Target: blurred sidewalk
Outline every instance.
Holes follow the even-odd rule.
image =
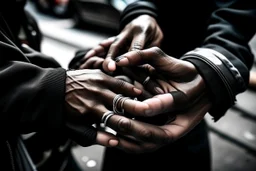
[[[237,104],[227,112],[227,114],[217,122],[215,124],[209,115],[205,115],[210,127],[210,135],[212,153],[213,171],[256,171],[256,91],[248,90],[244,93],[237,96]],[[42,47],[43,52],[56,58],[65,69],[73,56],[75,51],[78,49],[95,46],[101,40],[108,37],[107,34],[86,30],[81,30],[74,28],[74,22],[70,19],[57,19],[38,14],[33,8],[33,6],[28,6],[29,10],[35,15],[39,22],[39,25],[45,37]],[[88,171],[100,171],[102,155],[104,154],[104,148],[99,146],[94,146],[85,148],[77,146],[79,147],[74,148],[74,153],[81,166]],[[254,53],[256,54],[256,36],[250,44]],[[256,67],[254,65],[252,69],[256,71]],[[90,167],[95,165],[97,162],[97,167]]]

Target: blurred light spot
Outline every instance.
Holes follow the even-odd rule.
[[[84,155],[81,159],[82,161],[86,163],[89,159],[89,157],[85,156]]]
[[[87,167],[95,167],[96,165],[96,161],[94,160],[89,160],[87,163]]]
[[[255,140],[255,135],[248,131],[247,131],[245,132],[244,133],[244,137],[248,140]]]
[[[37,32],[33,30],[31,33],[34,37],[35,36],[37,35]]]

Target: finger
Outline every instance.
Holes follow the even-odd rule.
[[[96,144],[102,145],[108,147],[114,147],[118,145],[119,141],[119,139],[114,135],[110,133],[106,132],[98,131],[97,133],[96,140]]]
[[[102,66],[104,71],[107,72],[114,72],[116,69],[116,65],[113,59],[109,56],[107,56],[103,62],[103,65]]]
[[[122,80],[129,83],[133,84],[134,81],[130,78],[128,76],[122,75],[117,75],[119,76],[115,76],[115,78]]]
[[[113,147],[118,145],[118,138],[114,135],[108,132],[105,132],[97,130],[97,134],[96,136],[95,143],[101,145],[109,147]],[[95,110],[91,112],[94,114],[100,115],[101,122],[104,124],[106,124],[107,123],[109,118],[111,117],[112,113],[112,112],[106,109],[105,106],[101,105],[100,105],[96,107],[95,106]],[[110,116],[107,116],[108,115]]]
[[[89,59],[95,56],[104,56],[105,52],[106,53],[104,48],[98,45],[99,46],[97,46],[94,48],[93,48],[87,52],[81,61],[81,63],[83,63],[87,61]]]
[[[129,51],[143,50],[141,49],[143,49],[145,44],[146,36],[145,34],[139,34],[135,36],[134,37],[131,44]]]
[[[139,141],[137,141],[135,137],[127,136],[123,136],[119,134],[118,133],[119,142],[117,148],[128,153],[137,153],[137,154],[141,153],[150,152],[154,151],[159,148],[159,145],[156,143],[152,143],[144,141],[143,142]]]
[[[97,131],[94,127],[86,125],[87,124],[79,124],[71,122],[68,121],[68,119],[66,123],[65,121],[65,131],[69,138],[70,138],[74,141],[80,145],[84,147],[89,146],[95,144],[95,140],[97,135]]]
[[[93,57],[92,57],[85,61],[79,68],[82,69],[100,69],[102,68],[102,64],[104,60],[105,59],[95,56]]]
[[[145,70],[145,68],[137,67],[123,67],[122,69],[125,74],[126,75],[135,80],[141,83],[145,89],[149,91],[151,93],[155,95],[158,94],[163,94],[164,92],[161,88],[161,86],[153,79],[148,75],[148,71]]]
[[[123,106],[117,106],[120,108],[124,110],[125,112],[134,116],[145,117],[152,117],[161,114],[173,111],[175,110],[174,101],[173,97],[171,94],[167,93],[168,94],[163,94],[155,96],[151,98],[145,100],[141,102],[140,101],[136,101],[132,99],[125,99],[125,100],[122,105]]]
[[[104,47],[105,49],[109,49],[111,45],[111,44],[115,42],[117,38],[118,37],[115,36],[111,37],[100,42],[100,45]]]
[[[109,89],[117,93],[119,93],[123,94],[127,96],[135,97],[141,94],[143,92],[134,86],[134,85],[123,80],[112,77],[109,77],[108,81],[108,85]]]
[[[86,53],[85,58],[89,58],[96,55],[97,56],[101,56],[107,53],[107,49],[108,50],[110,45],[114,42],[115,38],[116,37],[111,37],[109,38],[104,40],[99,43],[100,44]]]
[[[119,66],[135,66],[145,64],[150,64],[155,67],[158,66],[166,65],[171,63],[173,58],[167,56],[162,50],[157,47],[154,47],[150,48],[142,50],[131,51],[126,53],[119,57],[115,59],[116,64]]]
[[[115,41],[110,45],[105,61],[103,63],[103,69],[107,72],[111,72],[115,71],[116,67],[116,65],[113,59],[117,57],[121,52],[125,52],[127,50],[123,50],[127,47],[126,46],[130,45],[130,41],[125,37],[127,37],[127,33],[121,33],[120,35],[116,37]]]
[[[163,144],[167,142],[169,142],[169,137],[167,137],[167,135],[164,130],[163,130],[158,126],[149,124],[134,120],[126,118],[122,116],[118,115],[113,115],[109,120],[107,124],[107,126],[111,128],[120,134],[125,134],[135,137],[138,141],[154,143],[158,143]]]
[[[174,101],[173,97],[172,95],[167,93],[168,94],[165,94],[157,95],[151,98],[147,99],[141,102],[145,103],[148,107],[144,112],[140,112],[145,115],[142,116],[149,117],[156,116],[156,115],[165,113],[173,111],[174,105],[173,101]],[[128,109],[124,109],[128,112],[136,112],[134,111],[128,111],[132,108],[126,108]],[[124,106],[126,105],[125,103]],[[135,108],[134,110],[136,110]]]
[[[137,99],[140,101],[142,101],[149,98],[153,97],[153,95],[151,93],[144,89],[143,85],[137,81],[135,79],[134,84],[134,86],[143,91],[142,92],[138,97],[137,95]]]
[[[183,111],[187,110],[188,107],[191,106],[189,103],[194,103],[197,101],[190,102],[186,94],[181,91],[172,91],[172,92],[164,94],[157,95],[151,98],[147,99],[143,101],[142,102],[149,106],[147,110],[143,112],[141,110],[141,113],[144,113],[144,116],[155,116],[162,113],[166,113],[176,111]],[[133,112],[128,110],[132,108],[127,108],[126,111]],[[201,95],[197,98],[199,98],[203,95]],[[135,109],[133,110],[137,110],[139,109]],[[123,105],[126,106],[126,104]]]

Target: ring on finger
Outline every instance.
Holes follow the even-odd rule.
[[[113,112],[117,114],[124,114],[124,111],[123,106],[120,111],[117,107],[117,106],[122,99],[125,98],[122,94],[118,94],[114,97],[113,102]]]
[[[107,123],[107,122],[110,117],[114,115],[114,112],[112,111],[108,111],[104,113],[101,119],[101,123],[102,122],[105,127]]]
[[[150,76],[147,76],[143,82],[142,84],[143,84],[144,87],[149,81],[150,79]]]
[[[125,97],[123,98],[122,99],[120,106],[124,113],[124,102],[128,99],[132,99],[128,97]]]

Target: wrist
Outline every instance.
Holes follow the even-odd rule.
[[[186,60],[191,62],[195,65],[205,81],[208,89],[210,90],[211,96],[213,103],[214,116],[215,120],[221,117],[226,111],[230,107],[234,104],[236,100],[236,95],[242,90],[240,89],[245,89],[245,85],[244,81],[239,72],[227,58],[223,55],[218,52],[211,49],[205,48],[198,48],[185,54],[181,59]]]

